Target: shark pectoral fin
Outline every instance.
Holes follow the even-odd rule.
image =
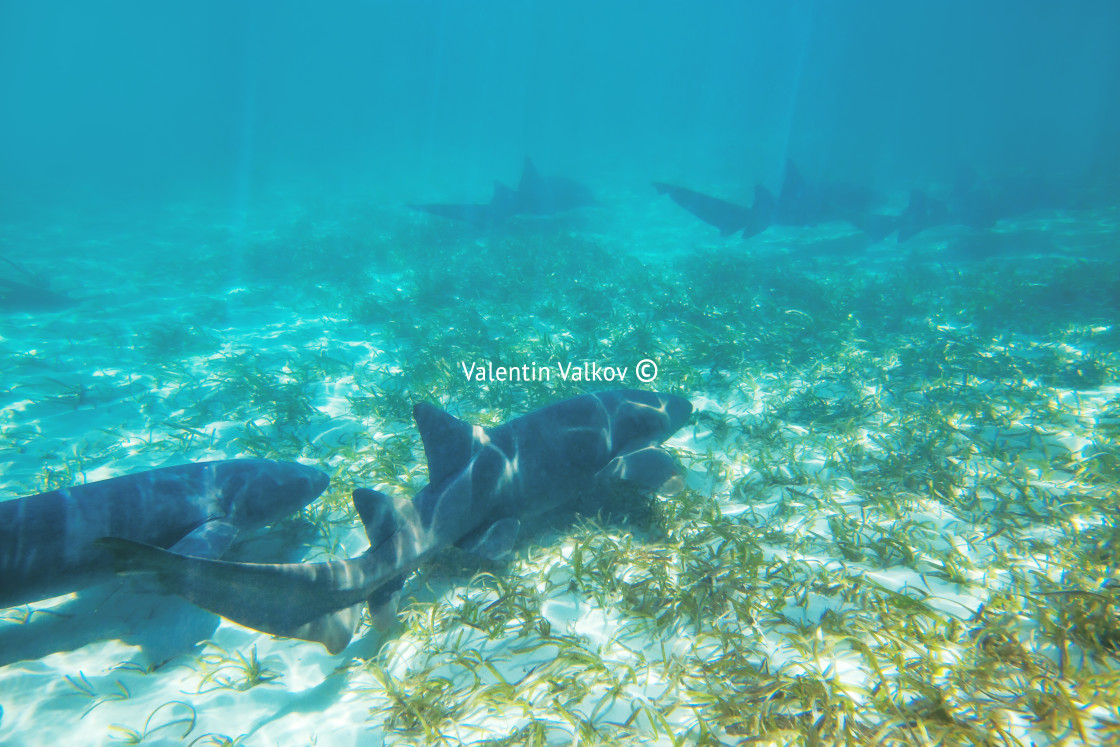
[[[898,216],[871,213],[861,216],[851,220],[852,224],[862,231],[873,241],[879,241],[886,237],[899,228],[900,222]]]
[[[213,559],[220,558],[232,545],[239,533],[238,528],[226,522],[215,520],[204,523],[172,545],[168,550],[180,555]]]
[[[457,544],[463,550],[477,556],[493,560],[499,560],[511,552],[516,542],[520,528],[520,521],[514,518],[503,518],[486,527],[480,534],[469,536]]]
[[[322,643],[332,655],[342,652],[348,645],[361,618],[363,602],[322,616],[310,622],[288,630],[279,629],[265,632],[275,635]]]
[[[517,196],[517,192],[499,181],[494,181],[494,187],[493,194],[490,206],[494,208],[509,208],[516,204]]]
[[[398,606],[406,576],[402,575],[381,586],[369,596],[367,602],[372,625],[377,630],[381,632],[387,632],[396,620]]]
[[[775,210],[777,205],[777,201],[773,194],[762,185],[756,185],[754,198],[754,202],[752,206],[753,211],[760,216],[764,216],[769,217]]]
[[[627,482],[661,495],[675,495],[683,489],[684,485],[677,462],[669,453],[656,446],[647,446],[623,454],[615,458],[596,474],[596,478],[602,480]]]
[[[368,604],[372,624],[375,629],[381,632],[386,632],[391,628],[397,617],[397,612],[401,591],[397,590],[388,595],[386,599],[375,604],[372,596]]]

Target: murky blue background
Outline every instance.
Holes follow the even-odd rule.
[[[787,155],[809,173],[899,190],[951,178],[959,169],[1071,179],[1101,189],[1120,169],[1120,5],[1111,2],[857,3],[665,2],[192,2],[112,2],[0,3],[0,210],[24,212],[55,203],[118,204],[188,198],[248,207],[269,188],[354,191],[407,201],[430,193],[437,182],[486,199],[491,178],[515,179],[523,156],[532,155],[545,169],[604,184],[666,178],[696,185],[716,181],[776,183]]]

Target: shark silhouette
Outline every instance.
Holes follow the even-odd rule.
[[[846,221],[861,229],[878,233],[878,224],[868,220],[874,201],[873,193],[859,186],[840,183],[813,183],[804,179],[792,161],[787,161],[781,188],[776,196],[762,185],[756,185],[753,205],[746,207],[689,189],[660,182],[652,183],[658,193],[667,195],[680,206],[704,222],[717,228],[725,237],[742,230],[744,238],[749,238],[773,225],[810,226],[833,221]]]
[[[552,215],[583,207],[594,206],[599,204],[587,187],[569,178],[553,176],[547,177],[540,174],[530,160],[526,157],[517,189],[513,189],[496,180],[492,198],[489,203],[461,204],[409,204],[411,208],[431,214],[466,222],[482,227],[492,227],[516,216],[539,216]]]
[[[981,231],[992,228],[999,220],[1012,219],[1041,210],[1075,208],[1077,201],[1063,189],[1051,182],[1025,178],[983,181],[972,169],[965,169],[960,173],[950,189],[936,198],[925,190],[913,189],[906,209],[897,217],[898,241],[904,241],[928,229],[955,225]]]
[[[103,539],[102,544],[116,554],[122,571],[154,571],[164,588],[232,621],[270,634],[321,642],[334,654],[347,646],[366,603],[376,620],[392,616],[406,574],[439,549],[452,544],[484,557],[499,558],[511,550],[522,527],[522,519],[540,515],[625,483],[647,493],[676,491],[683,485],[676,462],[659,445],[687,422],[693,408],[686,398],[628,389],[580,396],[548,406],[494,428],[475,427],[425,403],[414,406],[414,416],[424,444],[431,482],[411,500],[395,500],[371,489],[354,490],[353,499],[370,541],[369,550],[356,558],[319,563],[259,564],[207,560],[121,539]]]
[[[323,472],[299,464],[257,459],[204,462],[161,468],[0,502],[0,608],[41,600],[113,580],[115,575],[113,557],[95,542],[102,537],[118,537],[173,549],[181,554],[202,557],[221,557],[241,533],[262,527],[307,506],[324,491],[330,479]]]
[[[775,199],[764,187],[756,187],[756,198],[752,209],[759,214],[760,226],[764,215],[770,214],[770,224],[794,226],[811,226],[832,221],[846,221],[858,227],[873,205],[874,196],[871,191],[857,185],[838,182],[827,182],[813,183],[804,179],[792,161],[787,161],[781,189]]]
[[[16,269],[19,273],[28,278],[28,283],[0,277],[0,310],[30,312],[60,310],[75,305],[77,301],[64,294],[51,290],[49,286],[49,278],[44,275],[31,272],[19,264],[5,257],[0,257],[1,261]]]

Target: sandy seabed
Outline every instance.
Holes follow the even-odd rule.
[[[274,638],[219,619],[177,598],[125,584],[0,611],[0,744],[492,744],[873,743],[1106,744],[1120,738],[1120,585],[1116,479],[1120,476],[1120,280],[1116,213],[1038,216],[981,233],[946,230],[871,245],[845,227],[770,231],[748,242],[716,239],[709,230],[637,196],[616,195],[617,212],[515,223],[498,234],[480,234],[390,206],[350,205],[324,212],[277,209],[257,224],[228,225],[190,204],[121,228],[60,215],[47,224],[4,226],[4,251],[79,301],[64,310],[6,310],[0,318],[0,498],[16,496],[187,461],[255,456],[297,460],[332,475],[327,494],[304,512],[245,541],[234,556],[259,560],[343,558],[363,551],[365,538],[348,496],[359,485],[411,496],[426,482],[426,464],[410,412],[413,401],[431,401],[472,422],[495,424],[596,385],[573,381],[479,382],[462,374],[464,360],[511,366],[658,361],[656,388],[689,397],[695,416],[668,444],[687,471],[687,490],[626,515],[589,516],[523,539],[509,564],[482,567],[454,554],[423,567],[409,580],[398,624],[384,633],[364,623],[350,648],[334,657],[317,644]]]

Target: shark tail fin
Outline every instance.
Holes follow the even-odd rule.
[[[106,537],[96,542],[113,555],[116,571],[124,573],[154,573],[164,589],[240,625],[266,633],[322,643],[332,653],[338,653],[347,646],[360,619],[364,598],[355,601],[353,593],[331,587],[339,580],[352,579],[361,572],[352,561],[333,561],[328,563],[278,564],[237,563],[185,556],[157,547],[120,538]]]

